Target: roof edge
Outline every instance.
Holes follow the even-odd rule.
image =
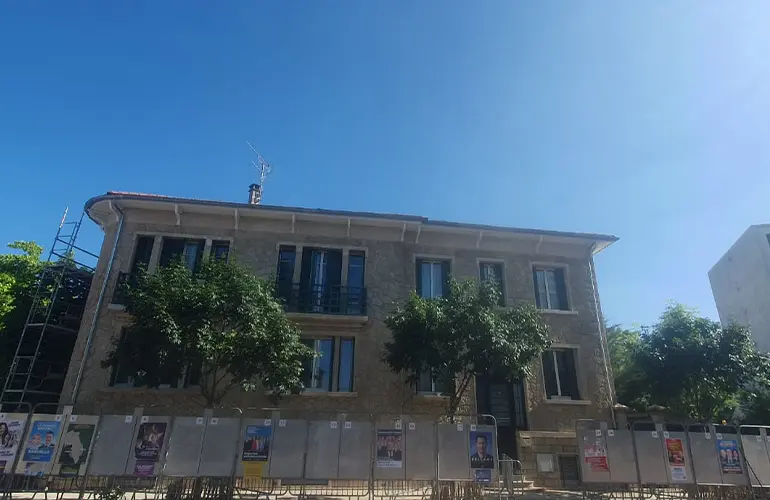
[[[562,237],[588,240],[602,243],[596,253],[618,240],[618,236],[603,234],[523,228],[507,226],[501,226],[433,220],[422,216],[323,209],[317,209],[271,205],[242,203],[135,193],[116,192],[108,191],[107,193],[90,198],[83,207],[93,221],[99,224],[90,214],[90,209],[97,203],[104,201],[132,200],[137,201],[152,201],[168,203],[187,203],[243,209],[256,209],[271,212],[309,214],[389,220],[417,223],[429,226],[475,230],[482,231],[486,230],[491,231],[544,236]]]

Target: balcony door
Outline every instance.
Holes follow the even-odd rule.
[[[310,278],[312,291],[311,295],[312,312],[323,313],[324,297],[326,293],[328,258],[328,251],[322,250],[313,250],[311,259],[311,274]]]
[[[339,298],[341,278],[342,251],[314,248],[303,248],[302,269],[300,281],[300,293],[306,298],[310,311],[317,313],[329,313],[339,308]]]

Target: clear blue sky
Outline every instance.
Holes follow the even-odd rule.
[[[597,257],[601,297],[608,320],[627,324],[652,322],[670,299],[678,300],[716,317],[706,272],[749,224],[769,222],[770,161],[770,5],[766,2],[650,1],[646,2],[466,1],[183,1],[69,2],[3,2],[0,14],[0,243],[27,238],[49,245],[64,206],[78,212],[88,198],[111,189],[240,201],[255,178],[245,140],[251,140],[275,167],[266,185],[265,203],[311,207],[408,213],[459,221],[617,234],[621,240]],[[89,221],[81,244],[98,250],[102,235]]]

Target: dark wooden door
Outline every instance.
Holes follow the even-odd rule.
[[[527,428],[526,411],[523,386],[521,382],[510,382],[486,375],[478,375],[477,380],[477,406],[479,414],[489,414],[496,418],[498,429],[498,448],[500,453],[514,459],[518,459],[516,432]]]

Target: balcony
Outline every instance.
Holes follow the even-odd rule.
[[[295,313],[342,316],[354,316],[361,317],[367,315],[366,287],[353,287],[321,285],[312,285],[288,282],[284,283],[278,282],[276,286],[278,298],[283,302],[286,313]]]

